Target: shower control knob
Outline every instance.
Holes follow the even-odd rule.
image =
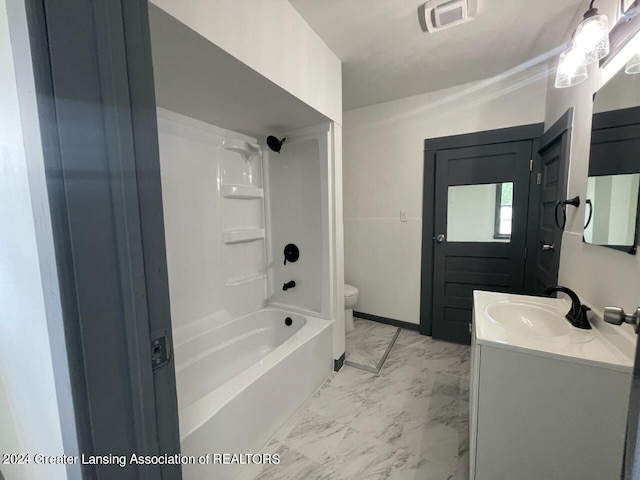
[[[300,253],[298,247],[294,244],[290,243],[285,246],[284,251],[284,265],[286,265],[288,261],[293,263],[297,261],[300,257]]]

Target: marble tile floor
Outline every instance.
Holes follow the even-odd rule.
[[[378,373],[383,364],[385,355],[387,351],[392,345],[401,329],[388,325],[360,318],[354,318],[354,330],[346,334],[345,360],[347,365],[369,371],[373,373]]]
[[[461,480],[469,478],[468,444],[469,376],[470,347],[435,341],[408,330],[402,330],[384,366],[378,375],[347,366],[331,376],[306,404],[301,407],[277,433],[264,449],[264,453],[280,453],[280,464],[245,467],[241,480],[383,480]]]

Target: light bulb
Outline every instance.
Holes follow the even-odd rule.
[[[580,49],[570,48],[562,53],[559,60],[558,68],[555,83],[555,88],[564,88],[573,86],[578,84],[587,79],[587,69],[584,60],[584,51]]]
[[[573,43],[573,48],[584,52],[583,60],[585,65],[593,63],[603,58],[609,53],[610,47],[608,25],[608,20],[606,15],[601,15],[596,13],[586,17],[577,28]]]

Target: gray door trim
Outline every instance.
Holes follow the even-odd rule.
[[[498,143],[515,142],[539,137],[543,134],[544,127],[544,123],[531,124],[504,128],[443,137],[424,139],[424,151],[478,146]]]
[[[632,107],[628,108],[598,113],[593,114],[592,123],[592,130],[596,130],[610,128],[619,127],[627,125],[638,125],[640,122],[640,107]],[[597,97],[597,93],[593,95]]]
[[[153,371],[151,360],[151,331],[156,330],[171,334],[152,67],[146,0],[106,0],[80,1],[27,0],[27,7],[46,172],[66,340],[80,452],[87,454],[174,454],[179,452],[178,418],[173,359],[165,366]],[[180,466],[117,467],[84,465],[82,478],[181,479]]]
[[[534,289],[531,277],[533,271],[535,273],[538,244],[538,220],[540,213],[540,189],[537,183],[538,175],[542,174],[541,158],[539,153],[540,149],[540,138],[532,140],[532,157],[533,163],[530,177],[528,215],[527,220],[527,235],[525,267],[524,287],[525,293],[532,294]]]
[[[148,0],[122,1],[123,11],[125,43],[127,47],[127,64],[131,104],[131,118],[133,133],[140,215],[144,266],[148,300],[149,328],[152,338],[164,333],[168,335],[169,344],[173,345],[169,293],[160,169],[158,133],[148,7]],[[164,368],[154,369],[155,403],[157,423],[157,435],[159,452],[180,452],[180,444],[174,356]],[[163,478],[181,479],[180,466],[165,466],[163,472]]]
[[[540,151],[542,151],[549,147],[555,140],[566,132],[571,132],[572,128],[574,112],[574,107],[570,107],[553,125],[546,130],[544,132],[540,139]]]
[[[435,161],[437,151],[455,148],[476,146],[538,139],[543,132],[544,127],[542,123],[526,125],[445,137],[434,138],[425,140],[423,180],[423,213],[421,275],[420,326],[420,333],[427,336],[432,334],[434,246],[435,178]]]

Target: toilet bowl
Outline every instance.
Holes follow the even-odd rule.
[[[353,314],[353,308],[357,302],[359,292],[357,288],[351,285],[345,284],[344,287],[345,318],[345,328],[346,332],[350,332],[354,329]]]

